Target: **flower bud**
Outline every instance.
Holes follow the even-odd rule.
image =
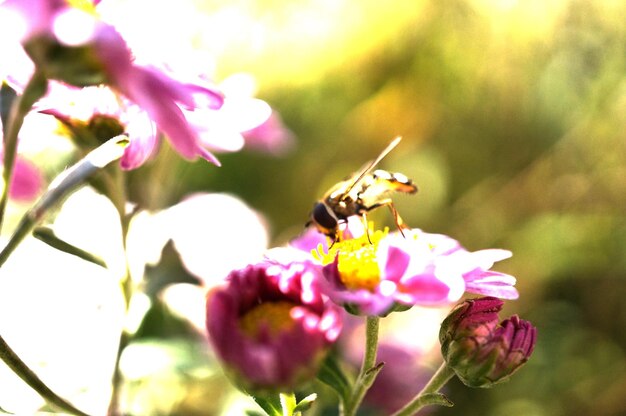
[[[313,379],[329,346],[336,341],[341,329],[341,310],[333,304],[324,300],[314,284],[314,274],[319,271],[312,263],[295,262],[290,264],[264,263],[251,265],[241,270],[233,271],[228,277],[226,285],[211,292],[207,299],[207,328],[210,340],[227,373],[237,386],[250,393],[266,393],[278,391],[292,391],[302,383]]]
[[[488,387],[506,380],[520,367],[526,362],[532,353],[536,339],[536,329],[527,321],[521,320],[515,315],[499,323],[498,312],[502,309],[503,301],[492,297],[487,297],[465,301],[456,307],[442,323],[439,336],[444,359],[463,383],[471,387]]]

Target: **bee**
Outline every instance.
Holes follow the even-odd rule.
[[[366,223],[366,213],[380,207],[386,206],[390,209],[398,228],[402,233],[402,228],[406,228],[396,209],[390,196],[391,192],[401,192],[411,194],[415,194],[418,190],[417,186],[406,176],[400,173],[393,173],[380,169],[372,171],[382,159],[394,149],[400,141],[402,137],[397,137],[379,154],[377,158],[365,164],[363,168],[356,172],[347,179],[332,186],[315,205],[310,215],[310,219],[306,226],[312,224],[322,233],[336,241],[339,236],[338,232],[340,223],[345,223],[350,216],[360,216]]]

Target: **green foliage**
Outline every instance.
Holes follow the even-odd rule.
[[[335,391],[342,402],[344,402],[348,400],[351,390],[351,385],[347,378],[341,369],[334,355],[330,353],[324,361],[320,370],[317,376],[318,379],[330,387]]]
[[[17,96],[16,92],[9,86],[3,81],[0,88],[0,119],[2,122],[3,129],[3,133],[6,134],[6,130],[8,125],[9,114],[11,107]]]

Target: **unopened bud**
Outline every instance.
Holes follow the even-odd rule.
[[[526,362],[532,353],[536,338],[536,329],[527,321],[521,320],[515,315],[499,323],[498,312],[502,309],[503,301],[496,298],[486,297],[466,301],[456,307],[442,323],[439,337],[444,358],[462,382],[471,387],[490,387],[495,384],[506,380],[520,367]]]

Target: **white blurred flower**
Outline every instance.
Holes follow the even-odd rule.
[[[207,289],[222,281],[230,272],[260,259],[267,248],[269,238],[265,220],[256,212],[239,199],[231,195],[198,193],[190,196],[174,206],[156,213],[143,212],[138,214],[131,223],[127,245],[131,274],[135,281],[142,280],[145,266],[158,264],[163,249],[170,239],[173,243],[184,266],[190,273],[202,281],[203,286],[187,284],[174,284],[165,288],[161,296],[172,312],[186,319],[200,331],[204,333],[205,299]]]
[[[0,333],[21,358],[56,392],[82,410],[90,414],[105,414],[110,398],[111,382],[124,314],[124,303],[116,273],[55,249],[33,238],[27,238],[2,267],[0,273]],[[116,239],[114,222],[106,215],[97,196],[88,191],[81,191],[65,203],[59,214],[60,222],[55,230],[82,248],[91,250],[105,258],[109,264],[114,264],[108,245]],[[0,384],[2,391],[0,407],[17,414],[35,414],[44,403],[42,399],[2,363],[0,369]],[[82,232],[67,230],[64,223],[68,215]],[[85,197],[93,202],[84,205]]]
[[[242,267],[260,258],[267,247],[269,238],[264,219],[257,213],[236,197],[225,194],[215,194],[200,193],[189,196],[179,203],[165,210],[155,213],[139,213],[132,222],[127,245],[133,276],[143,275],[143,264],[154,264],[160,260],[160,253],[168,240],[172,240],[185,268],[209,287],[225,277],[231,270]]]

